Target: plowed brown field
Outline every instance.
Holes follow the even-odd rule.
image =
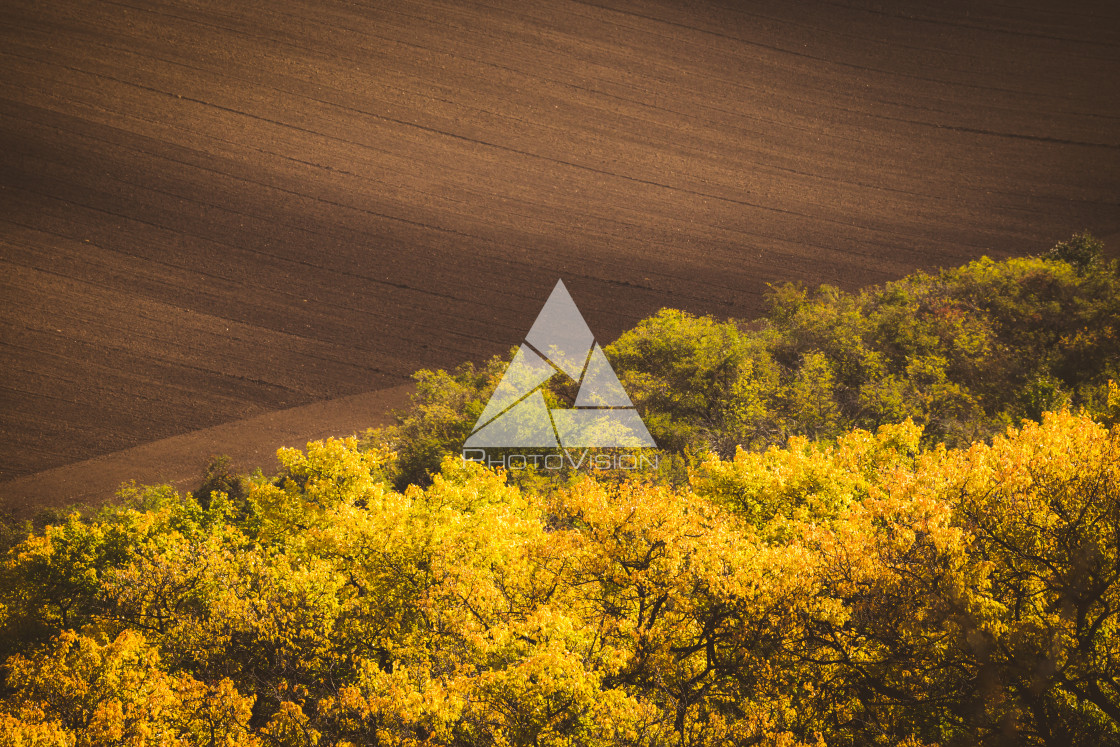
[[[854,287],[979,256],[1040,251],[1081,228],[1111,237],[1120,227],[1120,3],[785,1],[437,2],[138,0],[111,2],[5,0],[0,6],[0,473],[11,501],[14,479],[184,433],[289,408],[400,385],[414,369],[478,360],[518,344],[558,276],[563,278],[599,338],[606,341],[663,305],[722,316],[750,317],[761,309],[767,284],[789,280]]]

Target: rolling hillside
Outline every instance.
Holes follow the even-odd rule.
[[[0,476],[5,481],[222,423],[402,384],[415,369],[482,359],[516,344],[558,276],[563,278],[598,336],[607,341],[660,307],[747,318],[760,310],[767,283],[791,280],[852,288],[979,256],[1041,251],[1081,228],[1108,238],[1120,229],[1120,5],[1083,2],[1059,13],[1051,3],[726,2],[391,2],[30,2],[17,0],[0,5]]]

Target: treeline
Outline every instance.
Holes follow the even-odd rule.
[[[1082,233],[1040,257],[996,261],[986,258],[935,274],[920,273],[857,293],[844,293],[826,285],[813,292],[789,284],[772,290],[770,312],[754,322],[722,321],[666,309],[625,333],[605,351],[659,446],[671,454],[733,456],[738,445],[754,451],[785,444],[792,435],[831,440],[854,428],[873,429],[910,418],[923,428],[923,443],[966,446],[1063,406],[1107,417],[1109,380],[1120,381],[1120,274],[1115,263],[1104,260],[1102,243]],[[396,485],[423,484],[445,455],[459,450],[509,362],[497,357],[481,368],[466,364],[454,372],[420,371],[415,408],[396,427],[370,434],[371,443],[390,442],[398,452]],[[576,389],[558,378],[546,395],[554,402],[573,401]]]
[[[1118,269],[1089,237],[1077,237],[1043,258],[977,263],[855,294],[778,288],[769,317],[750,327],[665,311],[622,336],[607,352],[674,469],[633,479],[620,474],[504,475],[453,458],[502,371],[502,363],[420,374],[417,405],[394,430],[280,451],[284,471],[277,477],[231,475],[217,464],[195,495],[160,487],[129,489],[119,504],[85,516],[75,513],[18,539],[0,564],[0,745],[799,745],[1120,745],[1120,395],[1116,340]]]

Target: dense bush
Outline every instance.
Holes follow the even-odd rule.
[[[986,258],[935,274],[918,273],[884,286],[847,294],[825,285],[813,293],[791,284],[772,289],[769,314],[749,326],[665,309],[627,332],[604,349],[658,444],[670,454],[700,454],[709,450],[729,458],[739,445],[753,451],[784,444],[789,437],[835,438],[853,428],[872,429],[911,418],[924,428],[924,442],[961,446],[990,437],[1025,418],[1037,420],[1042,412],[1067,406],[1104,417],[1110,380],[1120,380],[1120,267],[1102,259],[1100,243],[1080,234],[1042,257],[995,261]],[[423,484],[443,456],[460,448],[508,362],[496,357],[480,370],[468,365],[454,373],[421,371],[413,410],[402,415],[401,425],[370,435],[371,443],[390,442],[401,455],[397,484]]]

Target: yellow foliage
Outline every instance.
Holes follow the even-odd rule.
[[[18,744],[125,745],[132,747],[200,744],[253,745],[259,743],[246,730],[252,699],[240,695],[228,678],[211,688],[186,674],[175,676],[160,669],[159,654],[137,632],[125,631],[107,643],[68,630],[56,638],[47,649],[32,657],[16,655],[7,660],[9,684],[16,690],[8,705],[15,715],[5,716]]]
[[[206,508],[167,491],[141,495],[133,505],[88,521],[74,516],[13,548],[2,564],[3,641],[34,641],[6,659],[9,694],[0,704],[5,744],[529,745],[934,745],[1009,733],[1022,744],[1045,744],[1060,729],[1072,745],[1120,742],[1120,434],[1064,411],[967,450],[920,449],[920,430],[909,421],[870,432],[855,430],[831,444],[792,438],[786,448],[702,462],[685,489],[641,481],[583,479],[546,491],[521,490],[479,464],[447,459],[429,487],[393,491],[381,471],[391,454],[365,452],[352,440],[335,440],[281,453],[288,470],[280,481],[256,480],[239,503],[219,492]]]

